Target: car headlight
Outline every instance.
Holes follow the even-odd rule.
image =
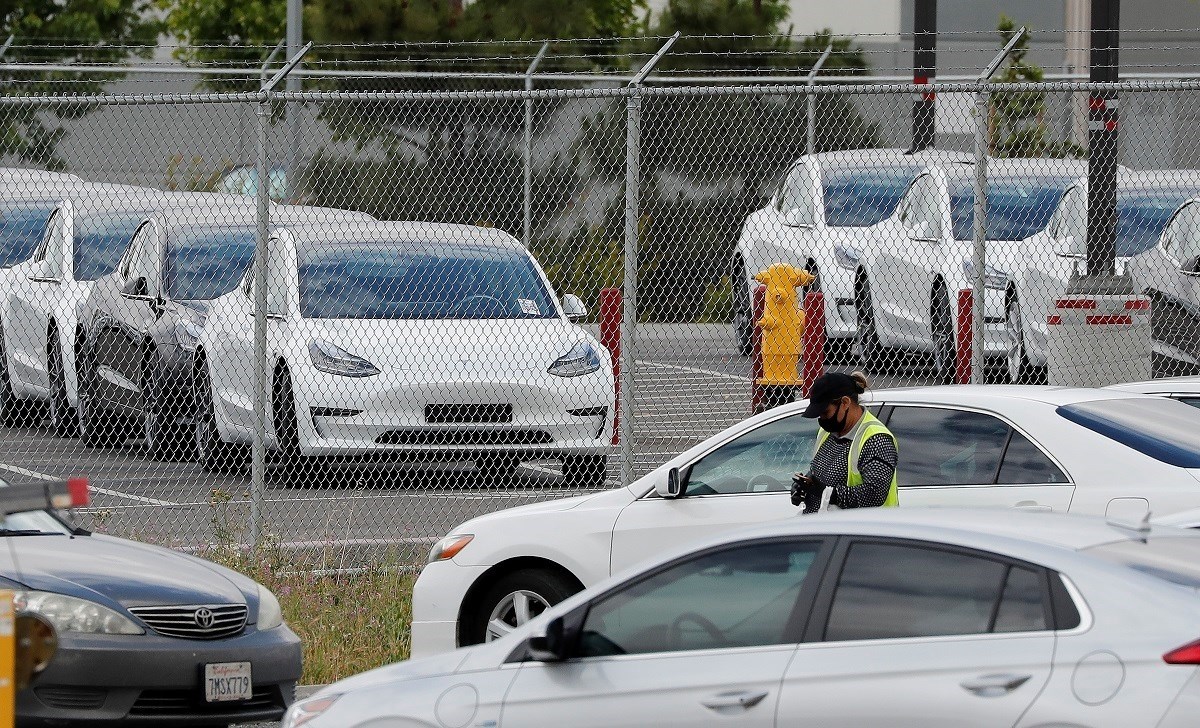
[[[451,559],[473,540],[473,535],[469,534],[453,534],[443,538],[433,545],[427,560],[427,563]]]
[[[314,697],[294,704],[287,712],[281,724],[281,728],[297,728],[320,716],[331,707],[340,698],[341,694],[330,695]]]
[[[264,631],[281,626],[283,622],[281,607],[273,592],[258,584],[259,605],[256,623],[258,631]]]
[[[563,377],[571,377],[580,376],[592,373],[598,370],[601,364],[601,359],[598,353],[592,345],[584,340],[575,344],[568,353],[559,358],[549,367],[548,372],[553,375]]]
[[[862,253],[859,249],[849,245],[843,244],[835,244],[834,247],[835,260],[840,267],[851,270],[856,270],[861,260]]]
[[[15,611],[34,613],[47,619],[59,633],[110,634],[131,635],[146,634],[144,630],[126,617],[111,609],[91,601],[55,593],[38,591],[16,591],[14,598]]]
[[[331,343],[320,340],[313,340],[309,346],[309,353],[314,367],[321,371],[341,376],[361,378],[373,376],[380,373],[380,369],[370,362],[363,358],[350,353]]]
[[[985,263],[984,268],[984,284],[986,288],[997,290],[1006,290],[1009,282],[1009,277],[1008,273],[993,266]],[[975,278],[975,269],[972,260],[963,260],[963,270],[967,277],[973,282]]]
[[[176,322],[175,331],[175,338],[180,347],[191,352],[195,350],[202,332],[202,326],[193,321],[185,319],[182,319]]]

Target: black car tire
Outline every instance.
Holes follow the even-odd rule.
[[[604,485],[607,475],[607,459],[605,455],[585,455],[567,456],[563,461],[562,471],[566,485],[570,487],[583,488],[598,488]]]
[[[300,459],[301,453],[298,422],[293,385],[289,371],[285,366],[276,373],[272,390],[272,417],[278,448],[277,457],[282,463],[294,464]]]
[[[0,329],[0,425],[7,427],[18,427],[26,424],[28,412],[27,407],[15,395],[12,388],[8,367],[2,329]]]
[[[955,384],[957,369],[957,341],[950,303],[944,290],[936,288],[931,301],[931,316],[930,320],[933,349],[933,373],[936,382],[943,384]]]
[[[518,593],[523,593],[538,610],[529,616],[535,616],[546,608],[551,607],[580,591],[580,586],[559,574],[547,569],[530,568],[516,571],[501,578],[486,591],[473,612],[463,625],[460,637],[462,647],[489,641],[489,623],[497,612],[501,613],[496,617],[515,627],[514,615],[501,605]]]
[[[77,408],[71,406],[67,395],[65,377],[65,368],[62,357],[61,345],[55,335],[47,344],[47,365],[49,376],[49,419],[51,428],[58,437],[71,438],[80,437],[80,420]]]
[[[193,417],[194,447],[198,461],[205,470],[214,473],[230,473],[243,471],[248,463],[246,448],[236,443],[226,443],[221,439],[217,425],[210,376],[206,366],[196,375],[195,392],[196,409]]]
[[[875,317],[869,284],[863,281],[858,291],[855,302],[856,308],[856,330],[855,347],[862,366],[872,373],[878,373],[883,363],[883,348],[879,340],[875,324]]]
[[[745,265],[741,255],[734,256],[731,271],[731,279],[733,311],[733,325],[735,337],[739,353],[743,356],[749,356],[752,352],[753,317],[752,302],[747,284]]]

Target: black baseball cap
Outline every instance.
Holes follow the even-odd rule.
[[[842,397],[857,395],[861,392],[860,383],[852,376],[847,374],[831,372],[823,375],[814,382],[811,389],[809,403],[801,416],[812,419],[821,417],[829,403]]]

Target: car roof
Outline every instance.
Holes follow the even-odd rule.
[[[913,153],[901,148],[881,148],[879,149],[858,149],[824,152],[813,155],[813,159],[823,167],[852,168],[856,166],[881,165],[907,165],[920,166],[942,164],[970,164],[973,160],[973,155],[948,150],[928,149]]]
[[[502,230],[469,225],[412,221],[356,221],[352,220],[290,229],[298,245],[313,244],[326,244],[332,242],[373,242],[383,239],[406,240],[420,239],[478,244],[503,248],[523,248],[517,240]]]
[[[1034,178],[1057,177],[1073,183],[1081,176],[1087,174],[1087,162],[1082,160],[1025,158],[988,159],[987,172],[989,179],[1006,178]],[[950,167],[946,171],[948,179],[958,182],[974,179],[974,165],[965,167],[961,166]]]
[[[1018,399],[1058,406],[1081,402],[1110,399],[1137,398],[1147,396],[1134,392],[1094,388],[1041,385],[942,385],[870,390],[862,397],[865,405],[872,401],[962,404],[974,404],[981,405],[998,401]]]
[[[782,536],[800,533],[903,537],[955,541],[967,536],[974,541],[980,536],[1029,541],[1076,551],[1104,544],[1136,538],[1180,535],[1177,529],[1149,523],[1147,532],[1139,532],[1137,523],[1111,520],[1095,516],[1014,509],[934,507],[909,507],[905,508],[871,508],[830,511],[816,517],[800,516],[773,521],[743,530],[739,535],[743,538]]]
[[[1141,392],[1156,392],[1179,391],[1180,387],[1184,391],[1200,391],[1200,376],[1177,376],[1179,377],[1162,378],[1109,385],[1104,388],[1118,391]]]

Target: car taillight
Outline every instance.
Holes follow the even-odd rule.
[[[1198,640],[1178,648],[1168,653],[1163,656],[1164,661],[1169,664],[1196,665],[1200,665],[1200,640]]]

